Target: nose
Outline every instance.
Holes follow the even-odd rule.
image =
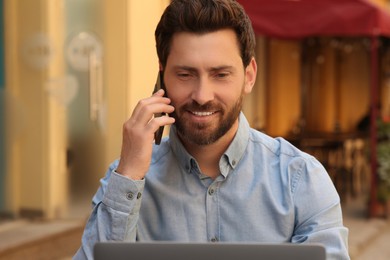
[[[214,93],[213,89],[212,84],[208,78],[204,77],[200,77],[192,92],[192,99],[198,103],[199,105],[203,105],[210,101],[214,100]]]

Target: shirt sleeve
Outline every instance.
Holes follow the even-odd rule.
[[[93,209],[84,230],[80,247],[73,259],[93,259],[93,248],[96,242],[111,241],[136,241],[136,228],[139,217],[139,212],[141,204],[142,193],[144,188],[145,180],[134,181],[115,172],[118,163],[116,160],[109,168],[105,177],[101,179],[101,185],[93,198],[92,203]]]
[[[321,244],[326,248],[327,259],[335,259],[339,260],[350,259],[348,253],[348,229],[343,226],[342,214],[339,196],[328,174],[322,165],[313,157],[303,161],[293,181],[292,189],[296,212],[295,231],[291,242],[296,243],[314,243]]]

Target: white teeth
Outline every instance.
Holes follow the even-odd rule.
[[[209,116],[213,114],[213,112],[194,112],[192,113],[198,116]]]

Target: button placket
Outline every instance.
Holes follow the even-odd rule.
[[[219,240],[218,235],[220,231],[219,228],[220,225],[219,220],[219,208],[217,192],[218,192],[218,182],[215,182],[211,185],[210,185],[208,189],[206,194],[207,226],[207,231],[210,243],[211,242],[218,242]]]
[[[134,193],[133,192],[129,192],[126,194],[126,198],[129,200],[133,200],[134,198]]]
[[[139,199],[142,197],[142,193],[141,192],[137,192],[136,194],[133,192],[129,192],[127,193],[126,194],[126,198],[129,200],[133,200],[134,198]]]
[[[214,237],[210,239],[211,242],[215,242],[214,243],[219,241],[217,237]]]

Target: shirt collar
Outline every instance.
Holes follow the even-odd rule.
[[[249,124],[246,118],[242,112],[241,112],[239,116],[239,126],[236,134],[232,142],[221,158],[219,164],[221,173],[225,178],[230,171],[236,167],[243,156],[248,142],[249,136]],[[180,164],[186,171],[186,172],[190,173],[193,167],[200,169],[194,157],[189,154],[179,139],[177,135],[177,131],[175,126],[173,125],[170,130],[169,137],[171,147],[178,160]]]
[[[249,137],[249,124],[246,118],[242,112],[241,111],[239,118],[239,126],[236,134],[232,142],[224,154],[228,160],[230,167],[235,168],[238,164],[241,159],[242,158],[248,143]]]
[[[194,157],[190,155],[184,147],[177,135],[177,131],[175,125],[170,126],[169,138],[170,144],[173,152],[176,156],[178,159],[178,161],[182,167],[187,171],[185,172],[190,172],[192,168],[196,165],[197,165],[196,161]]]

